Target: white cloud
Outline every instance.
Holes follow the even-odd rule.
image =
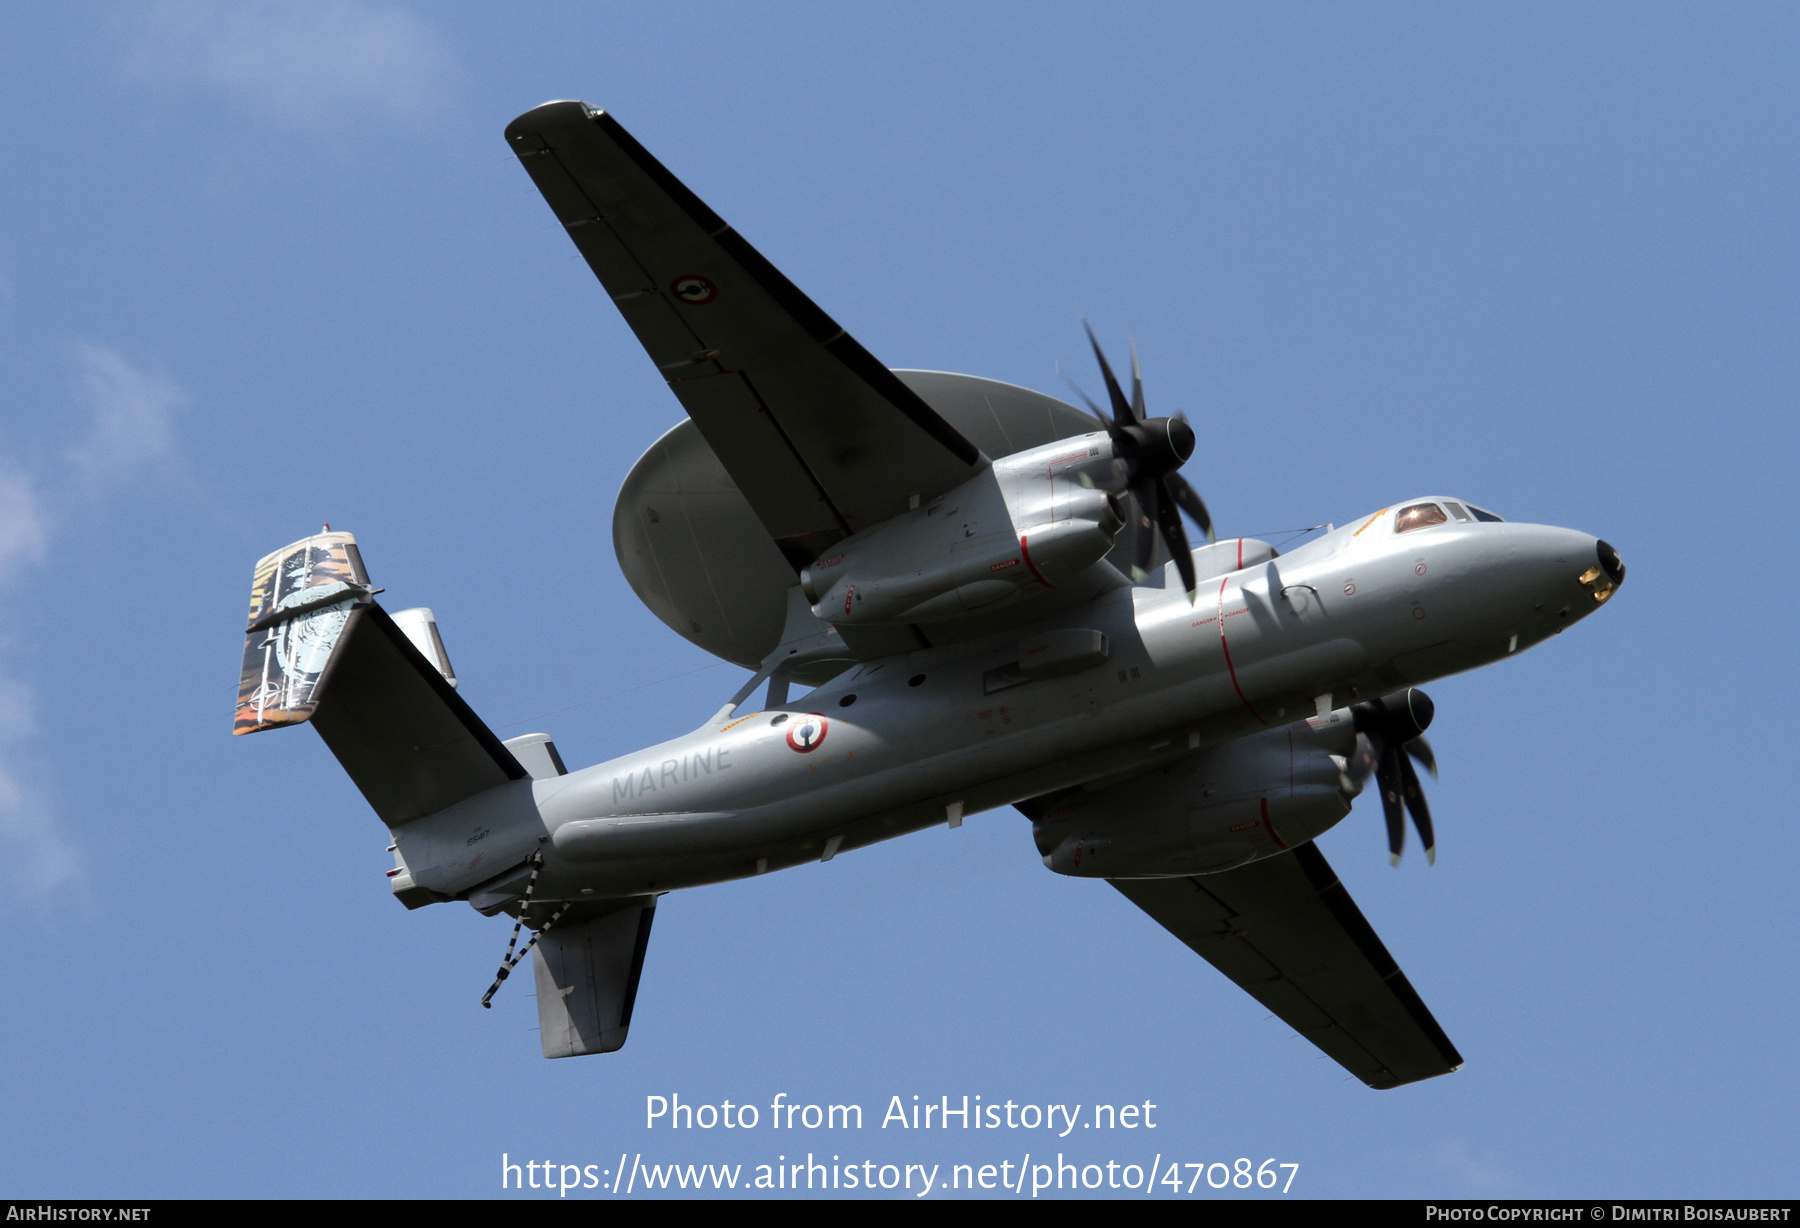
[[[275,125],[320,133],[357,120],[384,120],[415,124],[442,106],[457,65],[448,45],[431,26],[409,12],[346,0],[309,4],[266,0],[221,4],[214,0],[167,0],[138,13],[125,29],[132,44],[125,68],[134,79],[149,84],[195,87],[221,93]]]
[[[31,745],[37,731],[32,693],[26,685],[0,672],[0,868],[0,881],[12,897],[42,904],[81,878],[79,855],[62,832],[53,807],[29,784]],[[43,560],[49,536],[46,514],[32,480],[16,472],[0,471],[0,603],[14,596],[15,581],[26,568]]]
[[[168,377],[133,363],[110,348],[90,344],[76,347],[72,397],[88,414],[81,434],[63,453],[64,465],[29,465],[0,451],[0,613],[23,603],[34,579],[30,572],[47,559],[57,520],[137,480],[177,473],[181,462],[174,431],[174,415],[190,402],[185,392]],[[44,779],[32,690],[18,675],[16,663],[32,649],[12,632],[0,644],[0,900],[42,906],[80,896],[85,877],[80,849],[67,834],[50,797],[33,782]]]
[[[0,866],[5,866],[0,876],[12,901],[26,901],[40,906],[80,885],[84,877],[79,853],[63,832],[53,806],[28,783],[30,744],[37,731],[30,689],[15,681],[0,677]]]
[[[0,581],[4,581],[19,567],[42,560],[46,545],[47,530],[39,499],[30,480],[20,474],[0,472]]]
[[[134,365],[116,351],[95,345],[82,345],[77,352],[76,397],[93,414],[87,434],[69,451],[69,458],[89,494],[102,493],[139,474],[167,470],[176,459],[173,437],[173,414],[189,403],[185,393],[167,377]]]

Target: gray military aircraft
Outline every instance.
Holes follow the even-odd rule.
[[[1408,811],[1429,856],[1436,854],[1432,820],[1412,760],[1434,769],[1422,682],[1505,658],[1565,629],[1606,602],[1626,573],[1613,547],[1573,530],[1508,522],[1464,499],[1424,494],[1357,517],[1283,555],[1259,539],[1214,540],[1207,508],[1177,472],[1197,446],[1185,419],[1149,416],[1134,353],[1128,395],[1094,341],[1109,408],[1090,410],[986,378],[884,367],[601,110],[556,101],[515,119],[505,138],[688,415],[647,451],[624,482],[612,523],[618,562],[645,605],[682,637],[755,674],[693,733],[571,773],[546,734],[499,740],[461,698],[431,610],[384,611],[350,533],[323,532],[268,555],[256,566],[235,733],[311,721],[393,836],[392,892],[409,908],[456,899],[517,921],[498,979],[532,951],[545,1057],[611,1052],[625,1043],[657,898],[668,892],[833,858],[864,845],[1009,804],[1028,816],[1042,862],[1055,873],[1104,880],[1369,1086],[1385,1088],[1454,1071],[1463,1061],[1313,843],[1374,779],[1397,863]],[[1190,549],[1183,510],[1209,541]]]

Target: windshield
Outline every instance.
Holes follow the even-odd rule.
[[[1415,504],[1404,508],[1395,516],[1395,533],[1402,533],[1447,522],[1449,518],[1444,510],[1436,502]]]

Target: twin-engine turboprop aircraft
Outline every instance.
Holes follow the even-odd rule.
[[[1431,767],[1429,699],[1413,685],[1515,654],[1593,612],[1625,578],[1613,548],[1576,530],[1511,523],[1460,498],[1421,495],[1361,516],[1285,554],[1244,537],[1189,548],[1182,509],[1212,538],[1207,508],[1177,472],[1196,446],[1186,421],[1148,416],[1134,354],[1129,397],[1094,342],[1111,409],[1088,413],[1044,395],[977,377],[885,368],[602,111],[557,101],[514,120],[505,138],[689,415],[642,456],[622,487],[612,525],[618,559],[638,596],[677,633],[755,676],[693,733],[571,773],[543,733],[500,741],[462,700],[430,610],[383,611],[351,534],[324,532],[269,555],[256,566],[235,733],[311,721],[393,835],[392,891],[409,908],[457,899],[534,931],[494,983],[533,950],[545,1057],[611,1052],[624,1044],[657,898],[667,892],[832,858],[876,841],[1010,804],[1028,816],[1042,861],[1054,872],[1104,880],[1371,1087],[1384,1088],[1457,1070],[1462,1060],[1311,841],[1342,819],[1373,776],[1397,862],[1408,811],[1430,856],[1436,839],[1412,759]]]

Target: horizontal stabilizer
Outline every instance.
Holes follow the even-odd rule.
[[[319,702],[312,723],[379,816],[390,827],[437,812],[477,794],[528,774],[518,761],[378,604],[370,603],[358,627],[345,638],[333,660],[329,690]]]
[[[656,896],[645,896],[611,904],[612,911],[585,921],[558,925],[543,932],[534,950],[536,987],[543,1057],[556,1058],[612,1052],[622,1047],[626,1040],[654,914]]]

